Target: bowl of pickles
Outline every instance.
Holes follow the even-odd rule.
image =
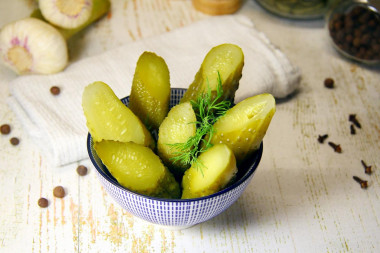
[[[260,162],[263,150],[262,142],[275,111],[275,100],[271,94],[259,94],[234,104],[233,99],[241,77],[244,60],[243,51],[235,44],[222,44],[211,49],[206,56],[193,81],[187,89],[170,87],[169,71],[164,59],[152,52],[144,52],[137,62],[130,95],[121,99],[116,96],[110,85],[100,81],[89,84],[83,91],[82,104],[88,130],[87,147],[89,156],[97,172],[98,177],[105,190],[123,208],[137,217],[154,224],[177,229],[189,227],[206,221],[220,214],[235,202],[242,194],[251,180]]]

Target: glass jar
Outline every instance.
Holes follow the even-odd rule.
[[[336,50],[347,58],[369,65],[376,65],[380,64],[380,16],[379,12],[380,4],[380,0],[345,0],[337,3],[330,11],[326,17],[326,25],[329,37]]]
[[[256,0],[257,3],[270,12],[285,18],[298,19],[312,19],[323,18],[329,7],[329,0]]]

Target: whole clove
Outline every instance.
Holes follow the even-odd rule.
[[[368,166],[362,159],[361,162],[364,168],[365,172],[365,173],[370,175],[372,172],[372,166]]]
[[[328,142],[329,145],[333,148],[335,152],[340,153],[342,152],[341,146],[338,144],[336,144],[332,142]]]
[[[351,124],[350,127],[350,131],[351,135],[355,135],[356,133],[356,132],[355,128],[353,124]]]
[[[361,188],[364,189],[368,188],[368,182],[366,180],[362,180],[362,179],[356,176],[353,176],[353,179],[360,184]]]
[[[324,142],[328,137],[328,135],[326,134],[324,135],[319,135],[318,138],[318,142],[320,143],[324,143]]]
[[[349,117],[349,121],[353,123],[356,127],[361,128],[361,124],[359,122],[356,117],[356,114],[350,114]]]

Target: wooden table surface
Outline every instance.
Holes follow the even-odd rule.
[[[238,13],[251,17],[258,29],[264,32],[302,71],[301,88],[290,99],[277,100],[277,111],[264,140],[264,154],[256,174],[241,198],[222,214],[211,220],[185,230],[168,230],[140,221],[124,210],[105,192],[95,175],[95,170],[88,160],[80,163],[89,167],[89,174],[80,178],[76,172],[77,163],[62,167],[55,167],[30,139],[13,112],[7,105],[6,100],[10,95],[8,85],[16,76],[4,67],[0,66],[0,124],[11,124],[12,130],[11,135],[0,135],[0,252],[380,252],[380,69],[365,67],[346,60],[336,53],[329,43],[323,20],[309,21],[290,21],[273,16],[262,9],[252,0],[247,0]],[[73,61],[97,54],[135,40],[169,31],[208,17],[194,9],[190,0],[113,0],[109,15],[70,41],[70,52]],[[29,15],[34,6],[33,0],[0,1],[0,25]],[[350,134],[349,114],[356,114],[362,126],[354,135]],[[53,198],[52,189],[57,185],[63,185],[67,192],[66,198],[61,199]],[[327,76],[333,78],[336,85],[334,89],[326,89],[322,83]],[[49,208],[42,209],[36,203],[41,196],[50,199]],[[353,175],[368,180],[369,186],[366,190],[353,180]],[[327,140],[341,145],[343,152],[338,154],[328,145]],[[361,160],[372,166],[372,175],[365,175]],[[12,146],[9,142],[10,137],[19,137],[21,142],[18,146]],[[317,141],[318,135],[328,134],[329,138],[322,144]]]

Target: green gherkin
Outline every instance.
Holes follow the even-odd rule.
[[[246,99],[240,102],[226,112],[226,114],[218,119],[213,126],[214,132],[211,139],[211,143],[214,144],[224,143],[230,147],[234,153],[238,164],[242,162],[250,155],[259,148],[261,142],[265,135],[275,111],[275,98],[270,94],[261,94]]]
[[[123,142],[127,142],[131,141],[155,149],[155,142],[150,133],[141,121],[129,108],[125,106],[106,83],[99,81],[86,85],[82,95],[82,106],[85,117],[87,126],[95,142],[103,140],[111,140]]]
[[[180,186],[168,169],[163,165],[159,157],[150,149],[144,146],[130,142],[103,141],[94,143],[94,147],[99,157],[112,175],[119,183],[119,184],[128,189],[145,195],[163,198],[179,198],[181,194]]]
[[[170,92],[170,77],[168,68],[163,58],[151,52],[144,52],[138,60],[136,67],[132,85],[129,103],[129,107],[141,120],[150,129],[158,129],[160,125],[166,116],[169,110]]]
[[[198,165],[195,164],[186,171],[183,177],[182,183],[183,191],[181,199],[197,198],[213,194],[223,189],[235,176],[237,172],[236,159],[231,149],[226,144],[217,144],[212,147],[203,153],[198,158]],[[202,169],[199,168],[200,165]]]
[[[166,166],[171,170],[176,177],[182,177],[184,172],[191,166],[180,162],[175,162],[174,158],[178,155],[178,152],[185,152],[189,150],[181,150],[175,147],[175,143],[185,143],[188,139],[196,134],[196,115],[189,101],[175,106],[170,110],[167,116],[162,123],[159,129],[157,145],[157,150],[160,157],[163,161]]]
[[[216,97],[216,91],[218,84],[218,75],[220,76],[223,89],[223,96],[219,100],[227,100],[233,102],[235,95],[235,93],[239,86],[239,82],[242,76],[242,71],[244,64],[244,55],[242,49],[236,45],[232,44],[221,44],[211,49],[206,55],[200,68],[196,74],[194,80],[191,84],[181,100],[181,103],[197,99],[201,93],[206,93],[210,87],[212,94],[212,98]]]

